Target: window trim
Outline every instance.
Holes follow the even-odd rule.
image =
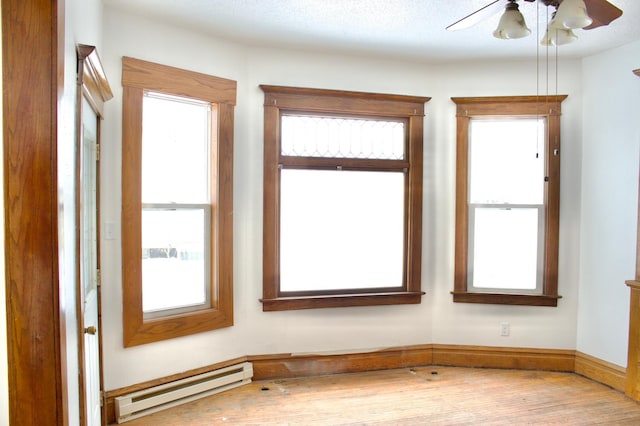
[[[473,303],[542,306],[556,306],[559,298],[558,291],[559,206],[560,198],[560,127],[561,103],[568,95],[544,96],[465,97],[455,97],[451,98],[456,105],[457,138],[456,183],[456,215],[454,287],[452,293],[454,302]],[[524,294],[477,292],[469,292],[467,287],[468,247],[468,192],[469,188],[468,175],[468,156],[469,122],[474,117],[516,118],[525,116],[547,119],[548,136],[546,142],[546,158],[545,173],[548,178],[545,194],[544,215],[545,213],[544,272],[542,287],[542,294]]]
[[[128,347],[208,331],[233,325],[233,146],[234,112],[237,85],[235,81],[126,57],[122,57],[123,108],[122,123],[122,236],[123,346]],[[212,132],[211,161],[212,170],[211,183],[211,275],[210,290],[212,307],[195,312],[145,319],[142,307],[141,183],[142,102],[144,90],[203,100],[212,104],[212,129],[217,128],[217,132]]]
[[[421,289],[422,210],[422,196],[423,128],[424,106],[431,98],[425,97],[381,94],[280,86],[259,85],[265,95],[264,104],[264,165],[263,242],[263,296],[260,300],[264,311],[274,311],[351,306],[363,306],[401,304],[419,304],[424,293]],[[306,114],[334,114],[367,117],[387,117],[407,119],[407,158],[411,165],[408,171],[406,225],[405,259],[406,277],[406,287],[403,291],[381,292],[301,295],[284,297],[279,290],[279,165],[287,163],[288,159],[280,156],[280,117],[283,112]],[[355,159],[345,159],[345,164]],[[296,163],[300,163],[300,159],[295,159]],[[312,159],[322,161],[328,159]]]

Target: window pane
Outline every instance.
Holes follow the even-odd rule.
[[[404,173],[400,172],[378,172],[297,170],[283,169],[281,175],[281,203],[280,278],[281,292],[397,287],[403,286]]]
[[[149,93],[145,93],[143,100],[142,170],[142,201],[147,203],[175,202],[208,203],[209,185],[209,147],[210,104],[189,99]]]
[[[473,279],[472,286],[476,288],[486,288],[528,290],[535,290],[537,286],[537,272],[539,260],[538,254],[539,216],[539,208],[519,208],[509,209],[487,208],[475,208],[474,228],[472,234],[473,242],[472,263],[470,267]]]
[[[544,119],[502,119],[500,120],[471,120],[470,125],[469,148],[470,203],[481,204],[542,204],[544,187]]]
[[[306,116],[290,116],[284,115],[282,119],[281,129],[282,135],[281,155],[287,156],[352,158],[379,159],[405,159],[405,151],[404,122],[332,117]]]
[[[171,210],[165,209],[147,209],[142,211],[142,242],[143,246],[142,277],[143,311],[147,313],[153,311],[171,309],[203,304],[207,302],[206,283],[208,249],[205,241],[207,216],[204,208]]]

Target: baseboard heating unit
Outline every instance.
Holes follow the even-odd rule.
[[[121,423],[168,408],[237,387],[251,382],[253,372],[252,363],[246,362],[176,381],[115,398],[115,411],[117,422]]]

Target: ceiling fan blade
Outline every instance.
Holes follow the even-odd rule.
[[[478,10],[450,25],[445,29],[452,31],[464,29],[471,27],[501,11],[504,11],[508,0],[496,0]]]
[[[584,0],[587,9],[587,13],[592,19],[594,23],[582,29],[587,30],[611,24],[610,23],[614,20],[620,17],[624,12],[614,5],[605,0]]]

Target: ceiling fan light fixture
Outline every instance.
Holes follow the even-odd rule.
[[[526,37],[532,32],[526,25],[523,15],[520,13],[518,5],[515,1],[511,1],[506,5],[506,9],[500,20],[497,29],[493,32],[494,37],[502,39],[514,39]]]
[[[546,46],[559,46],[570,43],[574,41],[578,38],[571,29],[561,28],[563,29],[555,28],[550,26],[546,32],[544,37],[541,41],[541,45]]]
[[[548,26],[552,27],[568,29],[577,29],[586,27],[593,23],[592,18],[588,16],[586,6],[583,0],[563,0],[558,7],[554,17]]]

